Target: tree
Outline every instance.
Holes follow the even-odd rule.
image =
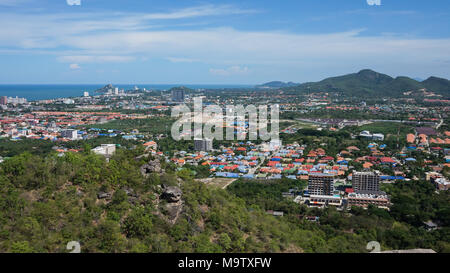
[[[110,253],[118,253],[122,252],[125,246],[125,238],[121,235],[120,230],[119,224],[117,222],[110,220],[106,220],[101,222],[96,230],[96,234],[95,235],[97,239],[98,237],[99,243],[98,247],[100,251]]]
[[[11,253],[33,253],[34,251],[34,249],[30,246],[28,241],[21,241],[19,242],[14,242],[11,246],[11,250],[10,248]]]
[[[231,250],[231,246],[232,242],[230,238],[227,233],[221,233],[219,239],[219,245],[226,251],[227,251]]]
[[[134,237],[143,238],[149,235],[152,230],[153,223],[152,222],[152,215],[144,208],[140,207],[134,209],[127,217],[124,221],[123,228],[124,231],[127,235],[127,237]]]

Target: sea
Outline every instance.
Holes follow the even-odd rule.
[[[25,98],[29,101],[75,97],[82,97],[84,92],[89,92],[90,95],[94,95],[94,91],[106,86],[101,84],[97,85],[93,84],[77,85],[51,85],[13,84],[0,84],[0,96],[14,97]],[[252,88],[252,85],[231,85],[197,84],[140,84],[136,85],[130,84],[118,84],[112,86],[127,90],[133,90],[135,86],[136,86],[142,89],[151,90],[167,90],[174,87],[183,86],[193,89],[214,89],[237,88]]]

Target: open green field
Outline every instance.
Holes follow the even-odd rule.
[[[141,133],[161,134],[169,132],[173,121],[172,119],[163,117],[156,117],[154,118],[141,119],[115,120],[107,123],[101,124],[96,124],[87,126],[87,128],[96,128],[108,130],[130,131],[136,129]]]
[[[375,123],[364,125],[359,127],[359,130],[363,131],[366,130],[371,132],[372,133],[381,133],[386,135],[384,136],[391,135],[395,135],[400,134],[400,136],[406,136],[406,134],[415,132],[412,126],[407,125],[399,123],[391,122],[375,122]]]

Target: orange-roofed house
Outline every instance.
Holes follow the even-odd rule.
[[[143,144],[146,148],[150,148],[156,150],[157,148],[157,143],[154,141],[150,141],[148,142],[147,142]]]
[[[177,163],[181,165],[184,165],[185,164],[185,160],[183,159],[179,159],[178,161],[177,159]]]
[[[414,143],[415,141],[415,135],[413,134],[408,134],[407,137],[407,142],[410,143]]]
[[[346,148],[348,149],[346,150],[351,151],[360,151],[360,149],[355,146],[351,146]]]
[[[423,134],[419,134],[420,142],[422,143],[426,143],[427,141],[427,135]]]

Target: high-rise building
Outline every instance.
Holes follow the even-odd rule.
[[[16,96],[17,97],[10,97],[6,98],[7,103],[16,104],[23,104],[27,103],[27,99],[25,98],[20,98]]]
[[[378,192],[379,190],[380,177],[377,173],[373,172],[353,172],[352,179],[352,186],[355,191],[363,191]]]
[[[69,139],[74,140],[78,139],[78,132],[77,130],[73,130],[69,129],[71,130],[65,130],[61,131],[61,137]]]
[[[213,147],[213,144],[211,139],[194,139],[194,149],[197,151],[211,151]]]
[[[182,89],[176,89],[172,90],[172,101],[177,102],[184,102],[185,96],[185,91]]]
[[[6,96],[2,96],[1,98],[0,96],[0,105],[6,105],[8,102],[8,100]]]
[[[89,92],[84,92],[83,96],[84,94],[84,97],[89,97]]]
[[[317,174],[310,174],[308,180],[308,191],[310,195],[332,195],[334,190],[334,185],[333,187],[334,179],[334,175],[330,174],[319,173]]]

